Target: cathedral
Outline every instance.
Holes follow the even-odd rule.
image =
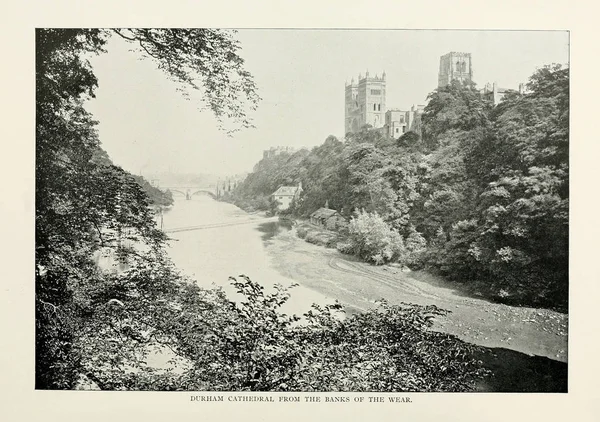
[[[356,84],[353,77],[350,84],[345,85],[345,133],[356,133],[365,125],[369,125],[376,129],[380,129],[385,136],[396,138],[410,130],[418,131],[421,113],[424,105],[414,106],[408,111],[395,109],[386,110],[386,75],[385,71],[379,76],[370,77],[368,70],[363,78],[360,73]]]
[[[438,78],[438,88],[441,88],[450,84],[452,80],[457,80],[467,84],[473,82],[473,73],[471,57],[471,53],[455,52],[451,52],[440,57],[440,64]]]
[[[368,70],[363,78],[360,74],[356,83],[353,77],[350,84],[345,84],[345,133],[356,133],[366,124],[381,131],[384,136],[396,139],[409,130],[420,134],[420,121],[425,105],[414,105],[407,111],[395,108],[386,109],[386,72],[379,76],[370,77]],[[454,80],[467,84],[473,83],[473,73],[471,53],[459,52],[450,52],[441,56],[438,77],[438,88],[442,88],[448,85]],[[486,84],[484,89],[480,90],[481,97],[489,99],[496,106],[509,90],[500,88],[495,84]],[[525,88],[521,83],[518,92],[523,94]]]
[[[359,74],[358,81],[356,84],[353,77],[350,84],[346,84],[345,91],[345,133],[356,132],[363,126],[368,124],[376,128],[382,127],[386,110],[385,98],[386,94],[386,75],[384,71],[381,77],[377,75],[370,77],[368,70],[364,78]]]

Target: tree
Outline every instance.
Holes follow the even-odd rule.
[[[118,35],[135,45],[156,62],[166,74],[192,89],[202,87],[206,101],[219,120],[230,119],[242,126],[250,126],[243,103],[254,107],[259,99],[252,78],[243,68],[243,60],[236,54],[239,47],[228,32],[217,30],[142,29],[122,30],[76,29],[38,29],[36,33],[36,388],[73,388],[79,374],[85,373],[90,354],[86,354],[85,344],[103,345],[93,333],[106,333],[105,340],[124,333],[114,331],[114,325],[123,318],[103,310],[107,302],[100,302],[98,297],[108,300],[120,289],[131,293],[119,299],[128,313],[129,326],[139,326],[143,319],[151,320],[151,315],[131,313],[140,297],[156,298],[155,290],[175,290],[177,278],[169,275],[161,246],[166,237],[155,226],[147,195],[133,177],[110,162],[101,150],[93,118],[82,108],[82,100],[93,95],[98,82],[84,55],[100,54],[109,36]],[[154,280],[153,270],[163,275],[160,282],[138,284],[116,279],[97,269],[94,256],[103,249],[110,249],[122,259],[130,260],[130,271]],[[129,244],[144,244],[144,251],[137,250]],[[111,357],[121,361],[126,356],[117,353]],[[152,271],[147,267],[150,260],[157,264]],[[129,345],[135,344],[135,338],[128,335]],[[157,302],[150,300],[147,304],[157,308]],[[129,362],[136,362],[130,352]]]
[[[350,240],[353,244],[353,249],[358,256],[370,262],[381,264],[385,262],[394,261],[402,258],[405,252],[404,242],[400,234],[389,226],[378,214],[361,211],[350,221],[348,230]]]
[[[339,306],[315,307],[305,315],[308,325],[293,324],[299,320],[277,311],[288,297],[283,288],[270,295],[246,277],[231,280],[245,299],[236,303],[229,301],[222,290],[203,290],[179,274],[164,252],[165,235],[155,226],[150,200],[142,182],[112,163],[102,150],[92,117],[82,106],[84,99],[93,95],[98,82],[84,55],[101,53],[109,36],[120,36],[156,63],[167,75],[190,89],[202,89],[206,103],[221,123],[231,120],[243,128],[252,125],[245,111],[255,107],[258,99],[252,78],[245,70],[230,32],[217,30],[147,29],[101,30],[44,29],[36,33],[36,389],[72,389],[83,375],[102,389],[274,390],[457,391],[469,390],[484,372],[471,353],[477,350],[454,337],[429,331],[433,317],[444,312],[434,307],[387,306],[342,320],[332,315]],[[423,189],[415,179],[423,173],[416,153],[404,160],[382,141],[380,133],[366,128],[345,144],[332,137],[315,149],[260,162],[253,174],[234,191],[257,192],[256,202],[268,208],[268,197],[278,186],[268,185],[302,180],[306,191],[299,209],[308,210],[324,199],[349,212],[360,200],[408,231],[406,242],[410,260],[420,253],[426,242],[418,232],[403,221]],[[404,257],[404,238],[380,215],[364,212],[357,215],[351,232],[361,257],[379,263]],[[183,374],[155,371],[144,364],[149,351],[167,347],[181,365]],[[125,265],[118,271],[107,271],[97,265],[98,254],[106,252]],[[439,122],[433,126],[441,135]],[[443,170],[437,179],[443,181]]]
[[[568,295],[568,244],[569,164],[568,155],[569,133],[569,69],[554,65],[542,68],[531,77],[526,95],[513,97],[502,103],[494,113],[494,131],[472,154],[471,160],[487,170],[487,174],[475,173],[474,178],[479,183],[481,191],[477,203],[477,211],[481,218],[480,235],[475,243],[481,262],[485,262],[490,272],[502,281],[502,287],[518,296],[525,296],[530,301],[543,301],[565,305]]]
[[[433,238],[440,227],[443,232],[448,233],[452,225],[459,221],[471,218],[476,190],[472,179],[468,173],[468,163],[466,159],[472,150],[478,146],[490,128],[489,115],[493,107],[489,101],[483,100],[472,85],[465,85],[456,80],[450,85],[438,89],[429,96],[429,102],[424,111],[422,119],[422,130],[423,148],[422,169],[426,171],[422,176],[420,199],[415,207],[412,223],[428,238]]]
[[[444,133],[454,131],[469,132],[486,126],[492,105],[490,101],[483,100],[473,84],[465,85],[455,80],[447,86],[439,88],[428,96],[429,101],[422,115],[422,138],[425,145],[432,151],[437,148]]]

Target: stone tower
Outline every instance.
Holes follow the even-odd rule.
[[[458,80],[462,82],[473,82],[473,75],[471,53],[455,52],[450,52],[440,57],[440,64],[438,80],[438,88],[446,86],[450,84],[452,80]]]
[[[364,78],[359,73],[358,83],[355,82],[353,77],[350,84],[346,84],[345,89],[345,133],[354,132],[358,132],[363,125],[368,124],[376,128],[384,127],[385,120],[386,76],[385,71],[380,78],[378,75],[370,78],[368,70]]]

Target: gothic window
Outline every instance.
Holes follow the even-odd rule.
[[[378,111],[381,111],[381,104],[378,104]]]
[[[460,72],[461,68],[461,64],[460,61],[457,61],[456,64],[456,71]]]
[[[373,106],[373,110],[376,111],[376,105],[374,102]]]
[[[462,62],[462,72],[466,72],[466,62]]]

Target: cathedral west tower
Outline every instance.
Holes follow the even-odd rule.
[[[358,132],[362,126],[368,124],[375,128],[381,128],[385,123],[385,117],[386,107],[385,103],[386,93],[386,76],[385,72],[380,76],[370,77],[368,70],[364,78],[359,74],[358,83],[352,79],[351,83],[345,85],[345,133],[354,132]]]

